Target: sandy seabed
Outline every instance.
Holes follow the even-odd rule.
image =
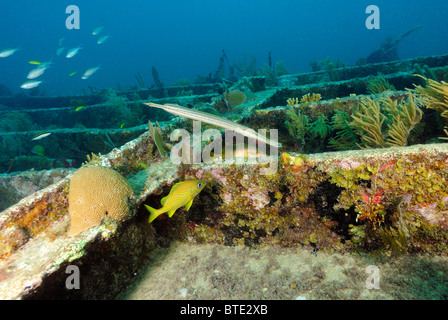
[[[190,243],[173,243],[169,248],[158,249],[152,256],[145,267],[136,274],[135,282],[117,298],[130,300],[151,299],[184,299],[188,300],[205,299],[249,299],[260,300],[267,299],[300,300],[331,299],[448,299],[448,257],[437,257],[406,255],[394,258],[384,257],[372,257],[355,254],[332,254],[318,251],[314,253],[300,248],[285,248],[270,246],[262,248],[232,247],[208,244],[201,245]]]

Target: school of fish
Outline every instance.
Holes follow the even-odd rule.
[[[35,88],[46,82],[42,80],[37,80],[37,78],[41,78],[47,69],[53,64],[53,59],[47,62],[43,62],[32,60],[27,62],[35,67],[30,70],[26,76],[27,80],[20,85],[21,88],[27,90]],[[56,56],[61,56],[65,51],[65,58],[72,59],[76,57],[83,48],[81,44],[66,51],[63,45],[65,40],[63,37],[58,40],[58,47],[56,51]],[[108,35],[97,36],[103,31],[104,27],[103,25],[93,28],[91,34],[98,37],[95,44],[102,45],[111,37]],[[15,48],[7,48],[0,51],[0,58],[6,58],[14,55],[18,51],[23,49],[20,46]],[[88,79],[100,69],[100,66],[87,68],[82,74],[81,79],[86,80]],[[74,71],[68,74],[69,77],[73,77],[79,71]]]

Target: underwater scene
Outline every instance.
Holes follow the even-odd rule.
[[[444,35],[448,5],[447,1],[365,1],[233,0],[101,1],[19,0],[0,3],[0,171],[0,300],[69,299],[189,300],[168,312],[178,315],[269,314],[269,300],[448,300],[448,41]],[[191,300],[252,300],[247,309],[206,308]]]

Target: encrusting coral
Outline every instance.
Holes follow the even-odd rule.
[[[357,215],[355,224],[352,220],[349,225],[350,241],[356,246],[372,249],[386,246],[387,251],[392,250],[392,254],[398,254],[408,252],[435,252],[447,254],[447,231],[445,219],[448,197],[445,186],[447,182],[447,171],[446,154],[423,155],[411,154],[406,156],[401,155],[382,161],[361,162],[356,160],[342,160],[338,169],[329,172],[330,182],[344,189],[339,193],[337,208],[349,213],[353,209]]]
[[[99,166],[85,166],[76,171],[70,181],[69,196],[69,213],[71,220],[71,225],[68,235],[73,236],[99,224],[104,218],[110,217],[116,220],[121,220],[129,216],[131,209],[131,202],[134,197],[132,189],[128,182],[117,172],[110,168]]]

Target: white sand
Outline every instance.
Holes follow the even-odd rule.
[[[138,272],[135,283],[128,288],[127,292],[120,295],[119,299],[302,299],[448,299],[448,258],[407,256],[393,259],[385,257],[375,259],[352,254],[331,254],[320,252],[316,254],[297,248],[266,247],[262,248],[230,247],[215,245],[201,245],[189,243],[175,243],[166,249],[160,249],[154,253],[146,267]],[[379,289],[368,289],[365,283],[375,284],[366,269],[370,265],[376,265],[379,269]]]

